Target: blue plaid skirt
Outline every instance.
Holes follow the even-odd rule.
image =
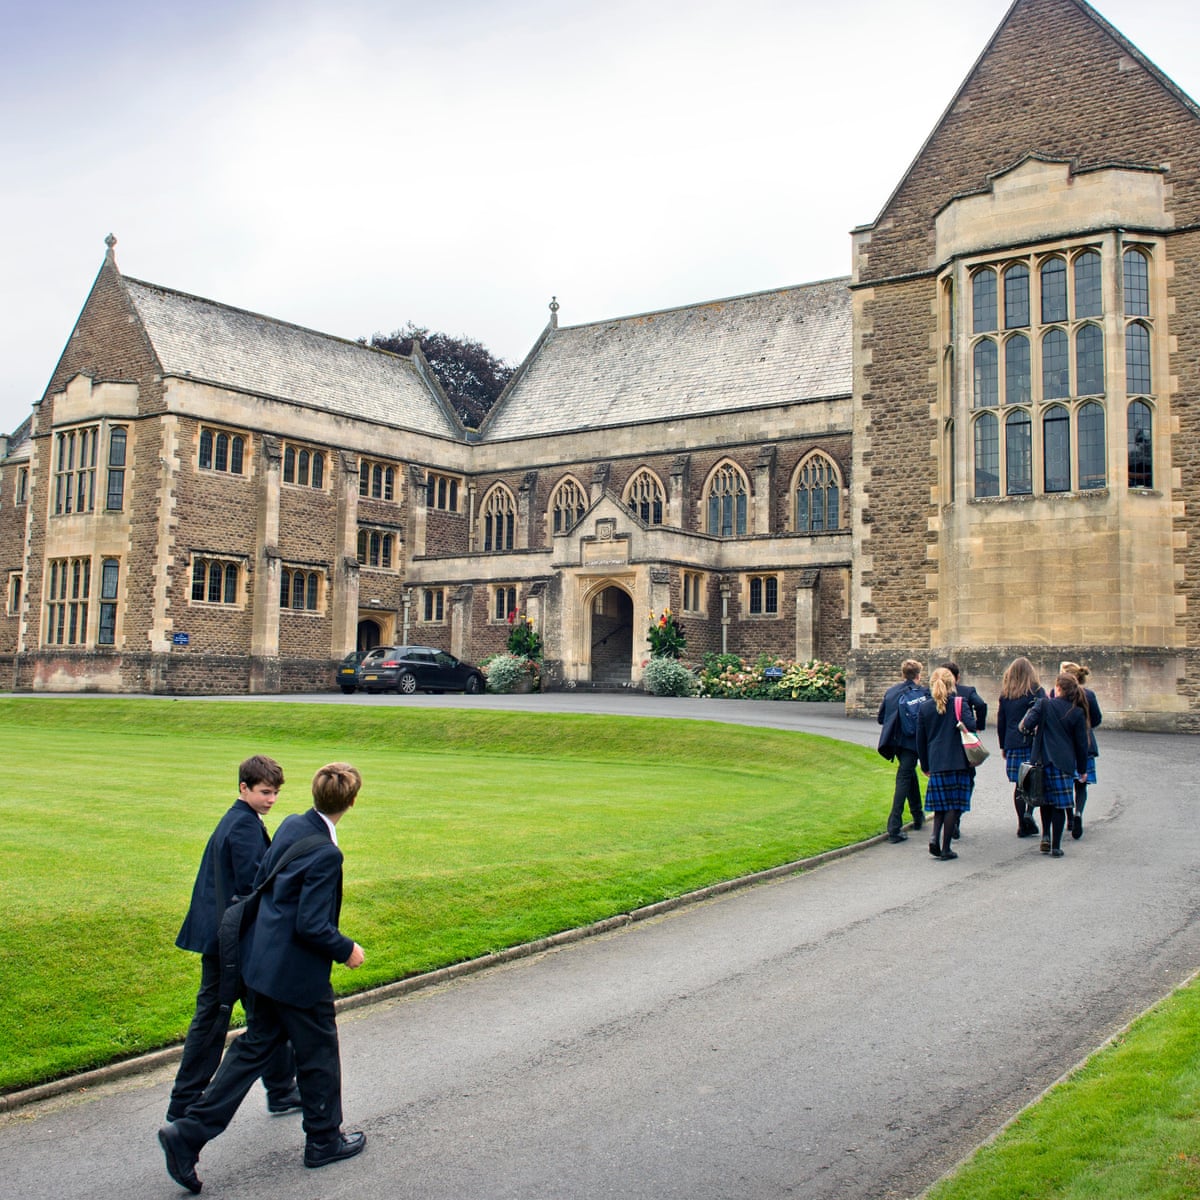
[[[1089,784],[1094,784],[1097,782],[1096,769],[1096,761],[1095,756],[1089,755],[1087,761],[1087,780]]]
[[[1051,763],[1046,763],[1044,767],[1044,798],[1041,805],[1046,806],[1074,809],[1074,775],[1061,771]]]
[[[1032,743],[1020,748],[1005,751],[1006,773],[1009,781],[1015,784],[1018,782],[1019,766],[1031,758]]]
[[[969,770],[933,773],[929,778],[925,796],[925,810],[931,812],[960,811],[970,811],[970,804],[974,783],[974,775]]]

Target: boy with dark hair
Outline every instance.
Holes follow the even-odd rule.
[[[922,663],[910,657],[901,663],[902,680],[886,691],[878,711],[877,720],[882,727],[877,751],[889,761],[897,761],[893,800],[887,823],[888,838],[891,843],[900,843],[908,839],[903,830],[903,814],[906,801],[911,814],[914,829],[919,830],[923,824],[922,798],[917,773],[916,713],[920,705],[931,694],[921,683]]]
[[[355,802],[362,781],[357,769],[346,763],[332,763],[318,770],[313,780],[314,809],[286,817],[259,869],[257,882],[265,881],[294,844],[311,840],[315,845],[285,862],[263,894],[244,949],[244,976],[251,1001],[245,1032],[231,1043],[208,1089],[181,1119],[158,1130],[169,1176],[189,1191],[199,1194],[202,1184],[194,1171],[202,1147],[227,1127],[243,1098],[281,1046],[290,1041],[294,1048],[306,1139],[304,1166],[319,1167],[357,1155],[365,1146],[365,1134],[342,1132],[340,1061],[330,971],[335,960],[355,969],[365,960],[362,948],[337,929],[342,897],[342,854],[337,845],[336,825]]]
[[[224,815],[207,842],[194,885],[189,909],[175,943],[179,948],[201,954],[201,979],[196,1005],[167,1109],[167,1121],[177,1120],[200,1097],[220,1062],[229,1020],[219,1017],[219,979],[218,931],[225,908],[235,897],[248,895],[271,841],[262,819],[273,807],[285,780],[281,766],[268,756],[254,755],[239,765],[239,797]],[[285,1043],[262,1072],[269,1112],[277,1116],[298,1110],[300,1105],[291,1050]]]

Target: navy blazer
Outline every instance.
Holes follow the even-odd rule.
[[[1046,695],[1044,689],[1040,686],[1020,697],[1000,697],[996,725],[1001,751],[1017,750],[1029,746],[1032,739],[1019,731],[1019,723],[1036,700]]]
[[[927,774],[956,771],[973,770],[967,760],[957,725],[954,700],[956,695],[952,693],[948,699],[945,712],[940,714],[932,697],[924,702],[920,710],[917,734],[917,752],[922,771]],[[962,707],[962,723],[969,730],[976,731],[975,719],[970,707],[964,700]]]
[[[894,758],[897,750],[902,748],[916,752],[916,737],[909,737],[904,734],[899,712],[899,701],[901,696],[915,689],[927,698],[930,694],[928,688],[906,679],[892,686],[886,691],[878,711],[877,719],[882,728],[877,748],[879,753],[890,761]]]
[[[1049,696],[1041,699],[1031,708],[1026,720],[1027,727],[1036,731],[1033,753],[1035,759],[1052,764],[1065,775],[1082,776],[1086,774],[1088,753],[1088,722],[1082,709],[1059,697]]]
[[[305,813],[288,816],[281,824],[270,849],[259,869],[259,879],[265,879],[278,859],[294,843],[313,834],[323,835],[329,843],[303,854],[285,866],[264,894],[243,948],[243,976],[249,988],[293,1007],[310,1007],[319,1000],[333,996],[330,980],[332,962],[346,962],[353,951],[354,942],[337,929],[342,897],[342,852],[333,844],[327,825],[314,808]]]
[[[978,732],[986,730],[986,721],[988,710],[988,706],[973,686],[957,681],[955,687],[956,694],[963,699],[964,709],[970,707],[976,723],[975,727]]]
[[[1093,730],[1102,723],[1102,713],[1095,694],[1092,690],[1081,685],[1081,689],[1084,694],[1088,704],[1087,733],[1090,756],[1095,757],[1099,755],[1098,747]],[[1053,688],[1049,694],[1052,698],[1056,693]]]
[[[178,948],[215,956],[218,952],[219,914],[235,896],[245,896],[251,892],[259,866],[270,845],[270,839],[262,819],[246,802],[239,798],[225,814],[208,840],[194,885],[189,908],[176,940]],[[219,874],[223,903],[218,911],[217,882]]]

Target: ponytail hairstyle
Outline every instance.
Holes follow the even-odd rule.
[[[1064,670],[1057,678],[1055,686],[1056,695],[1084,713],[1085,719],[1088,719],[1088,701],[1085,693],[1076,676]]]
[[[1059,668],[1060,674],[1065,673],[1072,675],[1080,685],[1085,685],[1090,673],[1087,667],[1077,663],[1069,661],[1065,661],[1061,663]]]
[[[945,713],[949,696],[955,694],[955,679],[951,671],[943,666],[933,670],[930,686],[932,695],[939,713]]]

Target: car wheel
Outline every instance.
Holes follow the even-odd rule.
[[[397,692],[407,695],[412,695],[416,693],[418,689],[416,676],[406,671],[401,673],[397,681]]]
[[[342,686],[341,691],[345,694],[349,695],[354,693],[356,689],[354,686]]]
[[[482,690],[481,682],[478,676],[472,675],[467,680],[464,690],[466,694],[473,695],[479,694]]]

